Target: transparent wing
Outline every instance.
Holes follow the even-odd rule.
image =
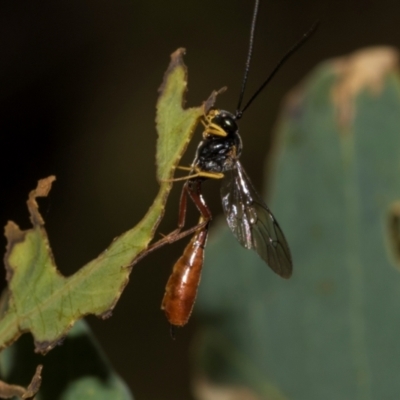
[[[225,172],[221,188],[222,204],[229,227],[239,242],[247,249],[254,249],[273,271],[285,278],[289,278],[292,273],[292,262],[289,248],[286,240],[277,222],[269,209],[255,189],[239,161],[236,161],[233,169]]]

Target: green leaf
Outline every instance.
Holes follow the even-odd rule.
[[[157,177],[161,182],[172,178],[177,163],[187,146],[192,135],[195,126],[194,121],[197,122],[204,112],[203,107],[183,109],[187,82],[187,73],[182,56],[185,49],[179,49],[171,55],[171,61],[160,89],[160,96],[157,103],[157,117],[156,119],[157,129],[159,133],[157,145],[158,150],[156,155],[157,171]],[[185,84],[178,85],[174,82],[181,82]]]
[[[203,106],[187,109],[182,109],[183,99],[186,88],[186,70],[182,58],[184,50],[179,48],[171,57],[171,63],[164,77],[157,106],[157,127],[159,136],[157,146],[157,175],[160,182],[160,190],[152,206],[139,224],[114,240],[107,249],[73,275],[69,277],[63,277],[57,269],[50,245],[44,226],[44,221],[39,212],[36,198],[47,195],[55,178],[51,177],[39,181],[38,187],[29,194],[28,207],[33,228],[23,232],[13,221],[8,223],[5,230],[8,242],[5,260],[10,293],[7,310],[0,321],[0,348],[7,346],[17,339],[21,333],[30,331],[34,337],[36,351],[44,353],[52,349],[74,324],[78,320],[88,314],[94,314],[103,318],[109,316],[128,281],[132,264],[138,254],[148,246],[163,215],[166,201],[172,185],[170,181],[165,181],[173,176],[174,169],[183,153],[199,120],[215,97],[215,92]]]
[[[28,382],[32,373],[38,363],[43,364],[43,382],[36,400],[91,400],[132,400],[133,398],[124,382],[115,372],[102,352],[86,323],[82,320],[77,322],[68,334],[62,345],[57,347],[45,357],[33,353],[32,342],[29,337],[25,336],[3,351],[0,356],[0,371],[2,377],[11,382]]]
[[[397,55],[392,49],[367,49],[345,58],[327,62],[318,67],[300,88],[288,96],[278,128],[277,137],[279,142],[273,201],[268,203],[286,235],[293,255],[294,269],[293,276],[288,282],[273,274],[257,255],[240,247],[225,225],[215,232],[208,246],[202,282],[199,292],[197,308],[203,319],[203,330],[198,339],[197,366],[199,376],[215,384],[241,385],[250,388],[262,399],[330,400],[345,399],[397,399],[400,392],[400,335],[399,306],[400,302],[399,239],[399,223],[400,174],[400,83],[396,61]]]

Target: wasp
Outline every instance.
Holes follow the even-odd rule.
[[[221,180],[221,191],[222,205],[228,225],[238,242],[247,249],[254,249],[271,269],[281,277],[289,279],[292,274],[292,259],[288,243],[277,221],[268,207],[257,192],[239,160],[243,149],[238,123],[245,111],[261,92],[284,63],[316,30],[317,22],[301,38],[283,57],[274,68],[265,81],[253,95],[243,108],[241,107],[247,80],[251,60],[256,22],[260,0],[256,0],[251,25],[249,49],[246,62],[244,75],[237,108],[235,113],[213,108],[201,120],[204,127],[202,140],[198,145],[193,163],[190,167],[177,167],[189,171],[188,176],[173,179],[173,181],[185,180],[182,190],[179,207],[178,228],[169,237],[154,248],[181,238],[190,233],[194,233],[191,240],[175,264],[166,286],[162,307],[172,328],[184,326],[188,321],[193,308],[201,275],[208,232],[212,214],[202,194],[202,183],[211,179]],[[184,227],[188,197],[193,202],[201,215],[197,226],[181,233]]]

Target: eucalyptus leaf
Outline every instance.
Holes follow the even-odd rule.
[[[206,260],[196,308],[204,323],[197,341],[196,377],[201,384],[245,386],[261,399],[278,400],[398,399],[400,391],[400,319],[399,315],[400,293],[399,247],[400,153],[400,84],[396,52],[389,48],[373,48],[321,64],[302,85],[288,96],[277,129],[276,161],[273,177],[274,186],[272,200],[268,203],[286,235],[293,257],[293,277],[288,281],[281,280],[253,253],[240,248],[224,224],[214,231],[206,252]]]

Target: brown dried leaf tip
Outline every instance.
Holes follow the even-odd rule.
[[[47,197],[47,196],[51,189],[52,183],[56,180],[56,176],[49,176],[49,177],[39,180],[36,189],[32,190],[29,194],[28,200],[27,201],[27,205],[30,213],[30,217],[31,221],[34,226],[39,225],[44,225],[44,221],[39,211],[39,207],[36,200],[37,197]]]
[[[35,373],[28,387],[27,388],[21,387],[23,386],[9,384],[0,380],[0,398],[5,399],[9,399],[14,397],[18,397],[22,399],[27,399],[25,400],[31,399],[33,400],[35,396],[39,390],[42,380],[41,374],[43,366],[39,364]]]

